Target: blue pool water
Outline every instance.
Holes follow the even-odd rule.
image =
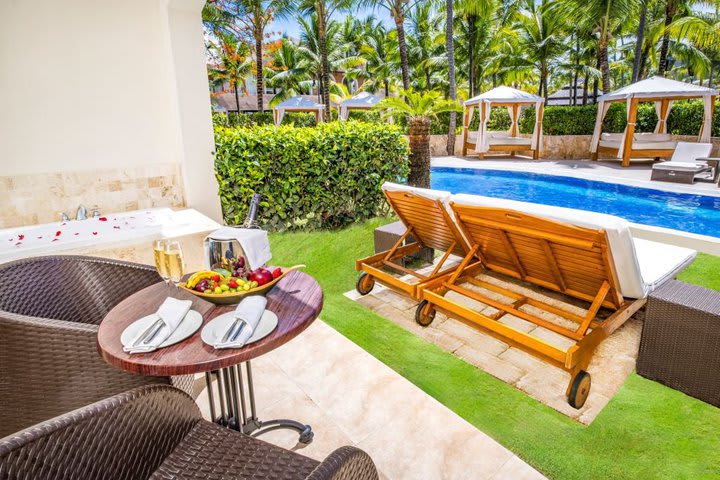
[[[720,237],[720,197],[677,193],[568,177],[522,172],[438,167],[432,169],[431,180],[432,188],[458,193],[465,193],[573,208],[616,215],[634,223],[663,227],[716,237]]]

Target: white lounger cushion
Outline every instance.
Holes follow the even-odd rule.
[[[673,150],[676,148],[677,142],[674,141],[658,142],[643,141],[635,140],[632,145],[632,150]],[[622,143],[621,141],[609,140],[601,140],[599,143],[600,146],[605,147],[619,149]]]
[[[709,168],[706,162],[688,163],[690,162],[679,162],[670,161],[654,164],[652,168],[656,170],[678,170],[699,172]]]
[[[621,293],[624,297],[635,298],[643,298],[665,279],[669,278],[686,266],[695,257],[695,252],[684,248],[661,244],[665,248],[676,253],[671,255],[665,252],[668,258],[667,263],[643,252],[643,256],[637,254],[634,240],[631,234],[629,222],[616,216],[567,208],[466,194],[460,194],[451,196],[451,202],[464,205],[510,209],[582,227],[594,229],[602,229],[606,232],[613,257]],[[670,266],[670,258],[680,258],[684,259]],[[641,266],[641,260],[648,265]],[[648,275],[647,280],[643,274]]]
[[[489,141],[489,145],[508,145],[531,146],[531,138],[515,137],[511,137],[508,136],[504,137],[490,138]]]
[[[667,280],[672,278],[687,267],[694,259],[696,255],[696,251],[686,248],[642,239],[634,238],[635,250],[639,262],[641,274],[649,293],[653,291]]]
[[[634,141],[639,142],[669,142],[673,141],[671,134],[659,133],[634,133]]]
[[[415,187],[389,182],[385,182],[381,187],[384,191],[399,192],[409,192],[424,198],[435,201],[440,199],[443,203],[447,203],[451,196],[450,192],[446,191],[427,189]]]

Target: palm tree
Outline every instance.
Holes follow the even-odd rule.
[[[375,108],[387,114],[399,114],[407,117],[409,130],[410,152],[410,171],[408,177],[408,184],[423,188],[430,188],[430,131],[432,119],[437,117],[439,113],[456,111],[460,110],[458,104],[454,101],[441,98],[441,93],[434,91],[419,93],[410,90],[401,92],[403,98],[399,97],[389,97],[382,100]]]
[[[648,5],[649,0],[641,0],[641,9],[636,32],[632,75],[631,83],[634,83],[641,79],[640,74],[641,65],[642,50],[645,34]]]
[[[363,4],[386,9],[392,17],[396,26],[397,36],[400,58],[400,64],[402,76],[403,89],[410,90],[410,80],[407,41],[406,40],[404,25],[406,13],[416,4],[421,0],[416,0],[411,6],[409,0],[362,0]]]
[[[417,4],[413,9],[409,11],[406,19],[408,38],[407,42],[408,52],[408,63],[414,67],[410,77],[411,86],[418,90],[433,90],[433,76],[447,65],[447,58],[443,39],[440,33],[444,16],[437,12],[432,2]]]
[[[212,60],[209,69],[209,73],[212,80],[223,84],[227,83],[234,91],[236,104],[239,112],[239,91],[246,92],[245,78],[252,70],[252,61],[249,48],[246,44],[230,34],[221,33],[217,43],[211,41],[210,48]]]
[[[278,91],[270,104],[275,104],[298,95],[311,92],[312,87],[313,67],[300,51],[300,47],[293,42],[283,38],[277,48],[270,49],[266,73],[269,85]]]
[[[363,89],[374,93],[382,88],[386,97],[390,96],[391,87],[394,83],[397,76],[397,68],[398,62],[396,56],[397,50],[397,38],[394,32],[388,32],[382,24],[378,23],[367,31],[365,37],[365,42],[360,51],[360,55],[365,61],[366,74]]]
[[[565,53],[566,49],[564,42],[565,37],[559,17],[544,4],[537,5],[533,0],[525,0],[522,9],[518,12],[516,28],[518,45],[523,55],[520,55],[514,60],[515,64],[530,64],[538,71],[539,81],[538,95],[548,98],[548,78],[558,59]]]
[[[637,14],[638,0],[568,0],[564,2],[558,2],[553,8],[553,13],[559,16],[568,23],[577,22],[587,30],[593,32],[597,38],[597,67],[601,72],[603,91],[607,92],[611,91],[610,76],[610,67],[608,53],[609,45],[613,32],[625,19]]]
[[[449,99],[454,102],[456,101],[456,85],[455,70],[454,47],[454,35],[453,20],[454,16],[453,5],[453,0],[446,0],[446,45],[448,65]],[[450,112],[447,146],[446,151],[448,155],[453,155],[455,151],[456,125],[456,117],[457,113],[454,110]]]
[[[239,27],[239,34],[245,33],[250,36],[254,41],[256,87],[258,111],[264,111],[263,58],[263,45],[266,35],[266,28],[275,18],[284,17],[292,11],[292,4],[290,0],[225,0],[226,9],[230,9]]]
[[[325,107],[325,120],[330,121],[330,65],[328,59],[327,41],[328,41],[327,30],[333,14],[338,10],[344,9],[350,7],[350,0],[300,0],[297,6],[299,10],[307,14],[314,13],[316,17],[317,27],[318,47],[320,59],[320,65],[321,69],[320,82],[322,102]]]
[[[498,22],[493,17],[496,3],[492,0],[459,0],[456,10],[460,13],[458,25],[461,39],[460,43],[466,45],[466,55],[468,63],[468,84],[469,97],[477,95],[477,76],[478,55],[485,50],[482,44],[489,38],[496,38],[492,33]]]

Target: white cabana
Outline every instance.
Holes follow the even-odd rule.
[[[640,81],[599,97],[595,128],[591,142],[590,152],[592,160],[597,160],[599,152],[621,157],[623,166],[629,166],[631,157],[648,158],[671,157],[677,144],[667,132],[667,120],[673,101],[702,98],[704,103],[704,117],[699,136],[699,141],[705,143],[710,141],[714,105],[718,90],[656,76]],[[602,133],[602,124],[610,105],[615,102],[626,102],[627,127],[622,134]],[[635,133],[638,106],[639,102],[653,102],[659,119],[653,133]]]
[[[481,159],[487,152],[509,152],[511,156],[517,151],[531,151],[535,159],[539,158],[542,147],[542,125],[544,102],[544,98],[506,86],[499,86],[468,100],[464,104],[465,109],[463,119],[463,155],[467,155],[468,150],[475,150]],[[490,116],[491,107],[506,107],[511,119],[510,131],[504,132],[487,131],[487,126]],[[535,106],[535,125],[531,138],[521,137],[519,133],[519,122],[521,110],[525,106]],[[474,109],[479,108],[480,118],[480,124],[477,132],[469,132],[469,126]]]
[[[274,122],[276,126],[280,125],[286,112],[306,112],[313,113],[315,116],[316,122],[319,123],[323,121],[323,117],[324,105],[302,96],[296,96],[277,104],[273,109],[273,114]]]
[[[383,98],[372,94],[368,92],[360,92],[352,97],[343,101],[339,106],[339,120],[343,121],[347,120],[350,110],[369,110],[376,106]]]

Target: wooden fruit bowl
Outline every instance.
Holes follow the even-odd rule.
[[[274,287],[278,282],[292,271],[305,267],[305,265],[297,265],[284,269],[282,274],[268,283],[251,289],[238,292],[227,292],[220,294],[206,294],[186,287],[186,283],[182,282],[177,286],[205,300],[217,305],[231,305],[239,303],[243,297],[250,295],[264,295]]]

